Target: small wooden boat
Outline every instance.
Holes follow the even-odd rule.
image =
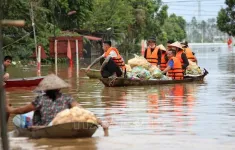
[[[21,78],[10,79],[4,82],[7,84],[5,86],[6,88],[13,87],[24,87],[37,86],[44,77],[40,76],[42,77],[37,77]]]
[[[204,71],[203,75],[197,76],[184,76],[186,77],[182,80],[144,80],[136,79],[122,78],[124,77],[118,78],[101,78],[100,81],[102,81],[103,84],[108,87],[112,87],[129,86],[138,86],[153,85],[168,84],[185,83],[197,81],[203,81],[204,77],[208,74],[208,72],[205,68]]]
[[[100,70],[92,69],[90,69],[88,73],[87,71],[86,74],[89,78],[97,78],[97,79],[101,78],[101,75]],[[81,68],[81,70],[85,71],[87,69],[85,68]]]
[[[40,128],[34,129],[23,128],[21,127],[23,122],[22,116],[20,115],[16,115],[13,119],[13,123],[15,127],[15,136],[25,137],[36,138],[75,138],[92,137],[92,136],[95,132],[97,130],[98,126],[95,124],[84,122],[77,122],[67,123],[56,125],[48,126]]]

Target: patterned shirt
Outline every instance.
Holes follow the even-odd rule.
[[[71,96],[63,94],[61,94],[61,96],[55,100],[53,102],[48,96],[44,95],[35,97],[37,98],[31,103],[35,106],[36,110],[34,113],[33,120],[33,125],[48,125],[54,118],[57,114],[58,113],[68,108],[71,108],[71,104],[74,100]]]

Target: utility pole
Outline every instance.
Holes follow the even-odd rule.
[[[198,18],[199,22],[201,25],[201,40],[202,44],[204,40],[204,29],[202,25],[204,24],[202,24],[201,15],[201,0],[198,0]]]
[[[34,15],[32,2],[30,2],[31,7],[30,11],[32,23],[33,30],[34,36],[35,47],[36,55],[36,59],[37,57],[37,43],[36,32],[34,19]],[[37,61],[38,63],[38,60]]]

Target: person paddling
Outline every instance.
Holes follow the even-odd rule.
[[[119,77],[124,76],[125,78],[126,70],[126,69],[124,61],[117,48],[111,46],[111,41],[104,41],[103,44],[104,54],[98,58],[93,61],[95,62],[93,62],[87,67],[86,72],[89,72],[90,68],[100,61],[100,60],[104,58],[105,59],[102,64],[100,69],[102,77],[105,78],[112,77],[114,76]]]

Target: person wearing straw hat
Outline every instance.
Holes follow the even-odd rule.
[[[168,40],[167,43],[167,48],[170,49],[170,44],[174,43],[174,41],[172,40]]]
[[[43,91],[46,93],[44,94],[36,97],[31,103],[24,106],[18,108],[14,108],[10,106],[6,106],[9,113],[14,114],[24,114],[29,112],[34,111],[33,122],[33,126],[47,126],[54,118],[58,113],[66,109],[68,109],[74,107],[80,107],[77,101],[72,98],[72,96],[65,94],[61,94],[60,89],[68,88],[70,85],[54,74],[50,74],[45,77],[39,84],[36,88],[35,91]],[[106,132],[108,128],[98,119],[99,124],[104,128],[105,132]]]
[[[181,45],[179,42],[175,42],[169,45],[169,46],[176,51],[176,59],[177,57],[180,61],[182,65],[182,68],[185,70],[189,64],[186,54],[185,54]]]
[[[159,45],[158,46],[158,47],[161,52],[161,59],[160,70],[162,71],[167,67],[167,63],[168,59],[166,53],[166,48],[161,44]]]
[[[167,55],[168,59],[167,66],[162,72],[162,74],[166,74],[166,72],[168,76],[175,80],[183,80],[184,78],[184,70],[182,69],[182,65],[179,59],[177,58],[176,57],[176,51],[173,49],[171,49],[167,51]]]
[[[185,42],[181,43],[181,44],[188,59],[189,60],[196,63],[197,65],[197,59],[194,52],[189,48],[188,43],[186,40]]]
[[[156,47],[156,42],[155,38],[152,37],[148,39],[148,48],[145,50],[144,57],[147,61],[153,65],[158,66],[158,68],[160,68],[161,60],[161,52],[157,46]]]

